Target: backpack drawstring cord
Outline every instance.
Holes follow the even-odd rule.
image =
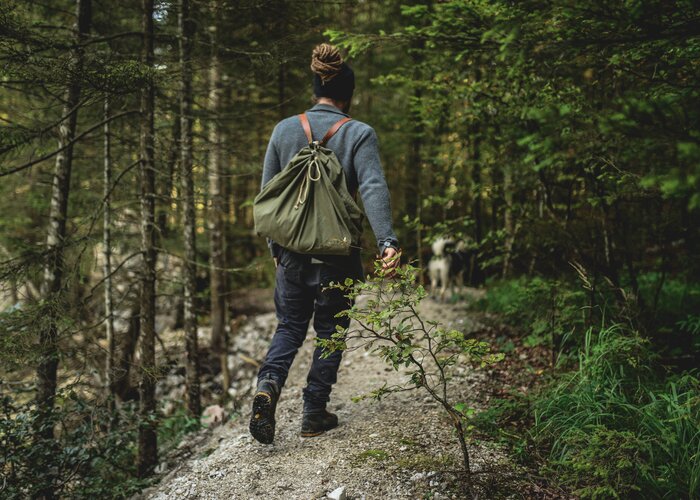
[[[307,199],[310,186],[310,182],[315,182],[321,179],[321,171],[317,163],[317,159],[315,156],[310,162],[307,168],[307,170],[302,181],[296,203],[294,207],[296,210],[301,205],[305,203]],[[316,167],[316,175],[314,176],[313,168]]]

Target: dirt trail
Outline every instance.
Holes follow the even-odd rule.
[[[460,458],[457,442],[438,407],[422,392],[412,391],[391,395],[379,402],[371,401],[352,402],[350,398],[381,386],[385,382],[398,382],[403,375],[388,368],[382,360],[359,349],[345,354],[329,408],[339,415],[340,427],[319,437],[303,439],[299,436],[301,413],[301,394],[313,347],[313,330],[307,340],[296,359],[278,407],[276,436],[274,445],[260,445],[248,434],[249,400],[245,402],[240,415],[204,436],[159,483],[143,493],[143,498],[157,499],[302,498],[323,498],[338,487],[345,487],[346,498],[461,498],[458,481]],[[463,401],[478,407],[482,405],[488,372],[468,368],[462,370],[451,383]],[[439,305],[426,299],[420,307],[426,317],[468,332],[478,327],[464,312],[464,305]],[[513,470],[497,447],[491,443],[481,442],[471,445],[473,470]],[[492,483],[507,483],[506,475],[480,474],[477,481],[482,498],[493,498],[497,495]],[[258,325],[267,322],[265,334],[268,338],[274,327],[274,315],[258,316]]]

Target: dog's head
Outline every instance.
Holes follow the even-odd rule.
[[[446,252],[446,246],[454,244],[454,239],[450,236],[441,236],[434,240],[431,246],[434,256],[444,256]]]

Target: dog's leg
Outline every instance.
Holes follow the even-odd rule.
[[[441,302],[445,302],[446,293],[448,289],[449,279],[449,264],[446,260],[444,265],[441,269],[441,283],[440,298]]]
[[[464,270],[460,270],[457,274],[455,278],[457,283],[457,292],[460,298],[462,297],[464,288]]]

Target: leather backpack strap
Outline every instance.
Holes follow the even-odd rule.
[[[328,141],[344,124],[352,120],[352,118],[348,117],[344,117],[344,118],[335,123],[328,131],[320,142],[321,146],[325,146]]]
[[[313,142],[313,138],[309,122],[307,117],[305,113],[298,115],[299,119],[300,120],[309,144]]]

